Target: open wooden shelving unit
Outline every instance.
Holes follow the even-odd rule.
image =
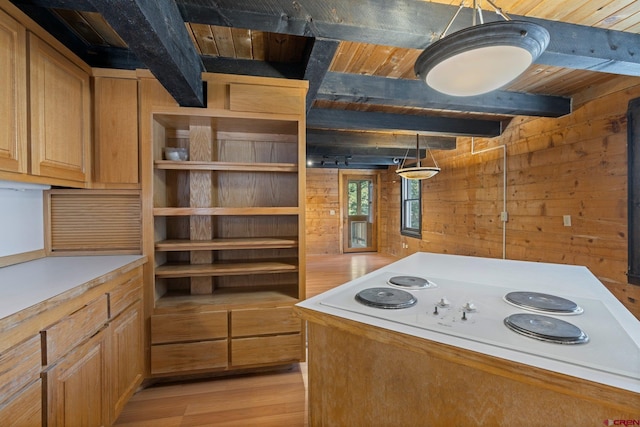
[[[305,297],[304,280],[305,95],[306,83],[247,77],[205,74],[209,79],[209,109],[151,107],[151,190],[148,195],[147,219],[153,223],[153,244],[145,247],[152,248],[154,305],[151,315],[151,375],[162,376],[178,374],[224,371],[285,364],[304,360],[304,333],[301,321],[293,313],[292,306]],[[293,110],[289,104],[281,114],[271,98],[264,98],[264,111],[256,111],[256,105],[260,105],[260,89],[264,84],[270,96],[279,88],[300,104]],[[163,160],[163,150],[167,147],[188,148],[189,159],[184,161]],[[248,104],[236,101],[245,96],[257,96],[248,111],[241,111]]]

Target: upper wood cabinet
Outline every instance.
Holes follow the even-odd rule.
[[[24,27],[4,12],[0,10],[0,71],[0,170],[10,172],[27,173],[27,109],[26,52],[26,32]]]
[[[105,76],[95,76],[93,82],[94,104],[94,124],[92,188],[139,188],[138,122],[138,82],[135,78],[117,78]]]
[[[91,126],[91,104],[89,75],[56,50],[36,36],[30,33],[28,39],[29,44],[30,66],[29,79],[30,85],[31,171],[33,175],[55,178],[76,182],[79,187],[85,186],[89,179],[89,173]]]

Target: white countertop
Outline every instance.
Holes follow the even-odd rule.
[[[49,257],[14,265],[0,268],[0,320],[4,318],[75,288],[142,258],[140,255],[115,255],[111,256],[85,256]]]
[[[398,332],[537,367],[621,388],[640,393],[640,365],[633,377],[617,375],[568,363],[481,342],[413,327],[352,311],[343,310],[322,302],[338,298],[342,294],[355,296],[355,292],[349,293],[351,288],[357,288],[384,272],[394,272],[409,275],[446,278],[455,281],[563,295],[573,295],[598,301],[604,305],[617,323],[614,327],[621,328],[640,349],[640,322],[586,267],[554,264],[426,253],[416,253],[336,288],[299,303],[300,307]]]

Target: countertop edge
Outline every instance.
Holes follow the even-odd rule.
[[[0,319],[0,337],[3,337],[2,344],[0,347],[0,352],[9,346],[11,340],[6,337],[6,335],[12,335],[12,331],[24,325],[29,324],[31,320],[47,311],[57,308],[106,283],[118,275],[124,274],[145,264],[148,260],[146,256],[142,255],[136,255],[132,256],[126,256],[121,263],[115,263],[119,265],[109,269],[109,271],[99,273],[90,280],[79,283],[70,283],[69,288],[57,294],[21,309]],[[32,334],[40,331],[30,330],[27,334]],[[41,260],[35,260],[23,264],[40,261]]]

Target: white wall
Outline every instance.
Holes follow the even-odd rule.
[[[0,181],[0,257],[38,250],[44,248],[44,224],[43,201],[43,190],[49,188],[45,186],[29,185]]]

